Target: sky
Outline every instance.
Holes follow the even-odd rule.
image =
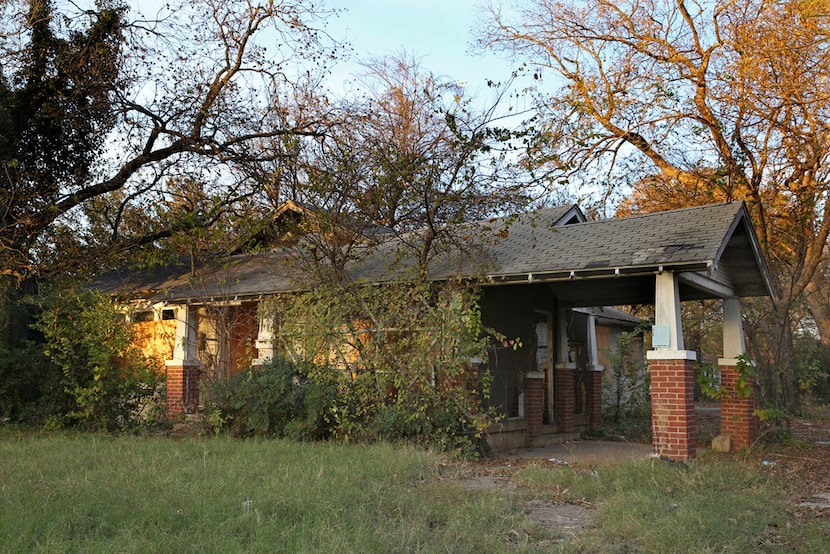
[[[326,0],[326,7],[342,8],[346,10],[330,20],[327,31],[335,38],[348,40],[358,58],[379,57],[404,51],[420,60],[422,68],[436,75],[463,82],[471,95],[487,94],[486,80],[506,81],[514,65],[503,58],[492,54],[472,53],[471,48],[474,41],[473,30],[484,15],[480,0]],[[334,70],[335,79],[345,79],[359,71],[357,64],[344,64]]]

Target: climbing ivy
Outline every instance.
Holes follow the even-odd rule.
[[[727,393],[721,383],[718,373],[712,364],[698,364],[697,381],[704,395],[714,400],[719,400],[725,398],[745,398],[751,395],[753,391],[755,372],[755,364],[749,355],[745,353],[737,357],[736,370],[738,377],[736,381],[734,393]]]

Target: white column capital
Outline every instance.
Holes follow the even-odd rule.
[[[685,351],[682,329],[678,281],[676,273],[670,271],[665,271],[656,275],[655,280],[655,327],[667,332],[667,344],[653,345],[654,350],[663,350],[679,352]]]
[[[692,361],[696,360],[696,352],[687,350],[657,349],[653,350],[650,350],[645,353],[648,360],[688,360]]]
[[[746,352],[743,326],[740,305],[740,301],[738,297],[730,297],[723,299],[723,355],[724,359],[737,358]]]

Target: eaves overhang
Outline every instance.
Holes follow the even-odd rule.
[[[697,272],[706,271],[713,266],[711,261],[696,261],[692,262],[663,264],[651,264],[628,266],[618,266],[584,268],[566,270],[531,272],[525,272],[514,274],[485,274],[482,280],[483,285],[540,283],[598,279],[620,278],[660,274],[665,271],[686,272]]]

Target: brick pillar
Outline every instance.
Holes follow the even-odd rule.
[[[590,380],[588,396],[588,424],[589,430],[594,431],[598,429],[602,426],[602,377],[603,375],[601,371],[592,371],[590,374]]]
[[[190,363],[169,363],[167,367],[166,390],[166,403],[167,417],[172,419],[183,414],[196,413],[199,402],[199,386],[200,368],[198,364]]]
[[[721,387],[722,391],[721,404],[721,434],[731,437],[731,446],[736,449],[750,446],[757,432],[757,420],[753,414],[755,406],[754,387],[754,380],[751,376],[741,388],[750,394],[741,397],[737,391],[740,375],[737,369],[737,360],[731,359],[720,359],[719,364],[721,376]]]
[[[168,418],[174,418],[185,413],[194,413],[198,407],[199,399],[199,382],[200,366],[198,361],[196,343],[198,312],[196,307],[189,305],[183,305],[176,308],[176,334],[172,359],[165,362],[167,370],[166,389],[166,406]]]
[[[560,425],[562,433],[570,433],[574,431],[574,412],[575,408],[574,385],[574,367],[570,364],[561,364],[557,363],[555,370],[555,412],[556,422]]]
[[[536,440],[542,433],[543,427],[544,405],[544,373],[540,372],[531,372],[525,374],[525,386],[524,390],[525,412],[525,418],[527,423],[526,440],[526,445],[530,447],[534,446]]]
[[[694,353],[686,359],[669,359],[655,355],[654,351],[649,351],[649,363],[651,378],[651,394],[653,445],[656,454],[663,458],[676,461],[687,462],[696,455],[696,427],[694,407],[694,386],[695,382]]]

